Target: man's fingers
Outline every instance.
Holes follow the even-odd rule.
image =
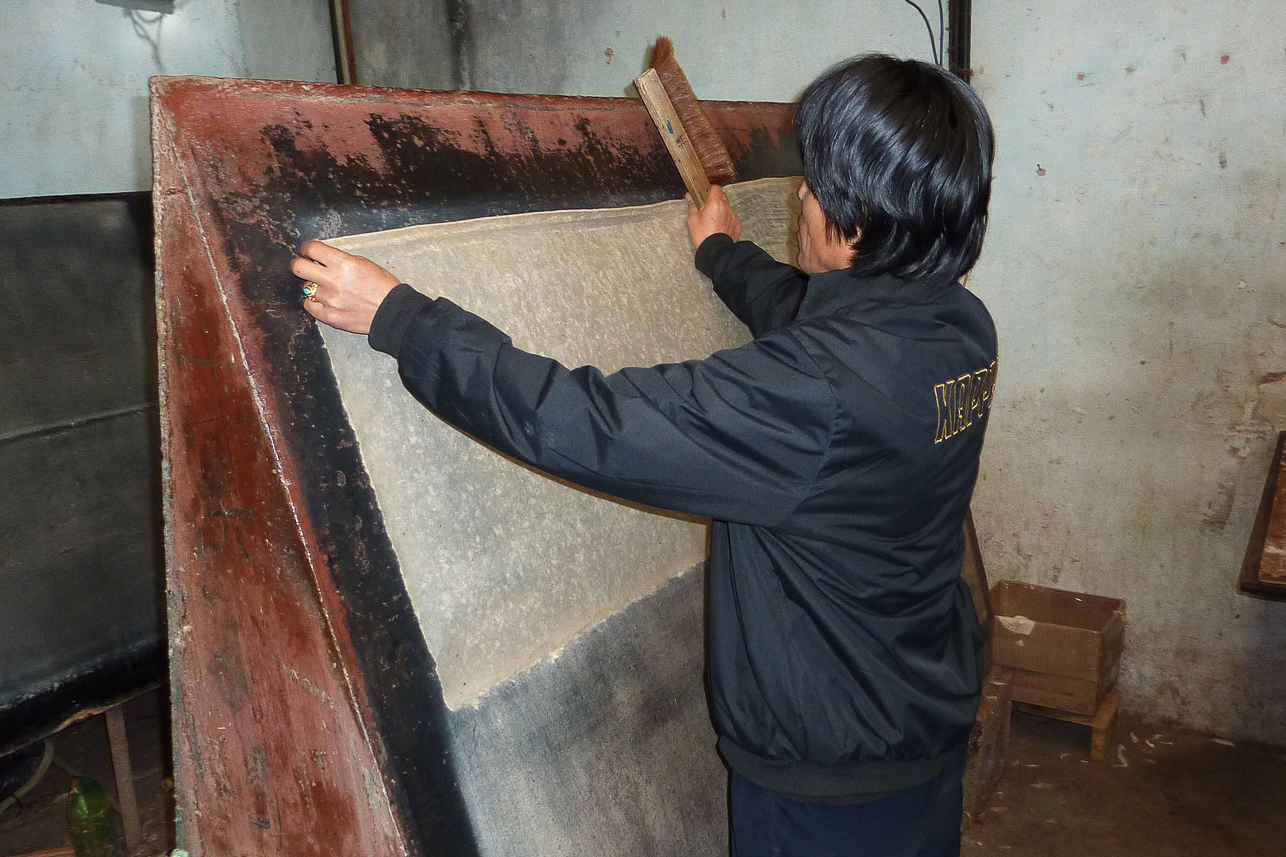
[[[706,205],[708,206],[712,203],[726,207],[730,207],[726,194],[721,186],[712,184],[707,198]]]
[[[300,285],[303,289],[303,305],[316,317],[330,324],[335,315],[350,312],[356,304],[354,296],[340,287],[317,281],[310,281]],[[307,290],[312,287],[311,296]]]
[[[356,307],[345,301],[342,296],[337,296],[338,305],[329,304],[324,301],[316,301],[305,298],[301,301],[303,308],[318,321],[339,329],[358,334],[369,334],[372,313],[368,313],[361,307]]]
[[[310,314],[318,321],[333,327],[341,329],[345,329],[341,319],[341,314],[337,313],[335,309],[324,304],[305,300],[304,303],[305,310]]]
[[[345,252],[329,246],[317,239],[311,239],[303,244],[300,249],[300,255],[326,266],[333,265],[349,255]]]
[[[319,300],[312,300],[304,297],[302,304],[305,310],[316,319],[323,322],[334,326],[339,310]]]
[[[323,278],[327,268],[314,260],[302,257],[296,257],[291,260],[290,266],[291,272],[296,276],[302,279],[316,282],[319,278]]]
[[[367,333],[372,319],[380,303],[399,282],[395,276],[371,260],[336,249],[316,240],[310,240],[301,245],[298,255],[290,261],[290,272],[305,282],[300,284],[304,293],[303,307],[315,318],[329,325],[355,333]]]

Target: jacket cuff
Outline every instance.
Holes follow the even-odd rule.
[[[407,329],[414,318],[421,311],[434,301],[406,284],[399,284],[389,292],[378,308],[372,322],[368,337],[368,343],[372,348],[397,358]]]
[[[731,236],[725,233],[714,233],[707,237],[696,250],[695,259],[695,266],[701,273],[713,280],[715,271],[715,267],[719,257],[736,243]]]

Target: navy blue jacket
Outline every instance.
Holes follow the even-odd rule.
[[[803,799],[858,800],[929,780],[964,750],[981,689],[981,634],[967,587],[962,580],[963,522],[976,479],[995,376],[997,350],[994,326],[982,302],[954,281],[909,282],[890,277],[858,280],[845,270],[810,276],[774,260],[755,245],[716,234],[699,247],[696,262],[727,306],[752,330],[754,341],[707,358],[605,374],[593,367],[574,368],[516,349],[501,331],[443,298],[431,300],[403,284],[394,289],[374,317],[369,344],[397,358],[404,385],[430,410],[478,439],[556,476],[636,502],[711,517],[708,682],[721,753],[734,770],[769,788]]]

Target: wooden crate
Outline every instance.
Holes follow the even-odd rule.
[[[1122,600],[1003,580],[991,589],[993,617],[991,632],[993,663],[1013,670],[1013,699],[1083,715],[1095,714],[1104,696],[1116,681],[1124,638],[1125,606]]]

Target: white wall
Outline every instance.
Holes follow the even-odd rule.
[[[992,113],[999,139],[991,225],[983,258],[970,283],[994,311],[1002,339],[1001,371],[975,510],[988,574],[1126,598],[1130,621],[1122,677],[1126,707],[1226,735],[1286,743],[1286,606],[1239,595],[1235,584],[1277,431],[1286,427],[1286,176],[1286,50],[1286,5],[1276,0],[1230,0],[1224,3],[1031,0],[974,0],[973,80]]]
[[[145,10],[165,5],[146,0],[7,0],[0,5],[0,43],[4,44],[5,72],[0,78],[0,198],[138,191],[151,188],[147,79],[152,75],[168,74],[336,80],[328,0],[176,0],[169,15]]]

